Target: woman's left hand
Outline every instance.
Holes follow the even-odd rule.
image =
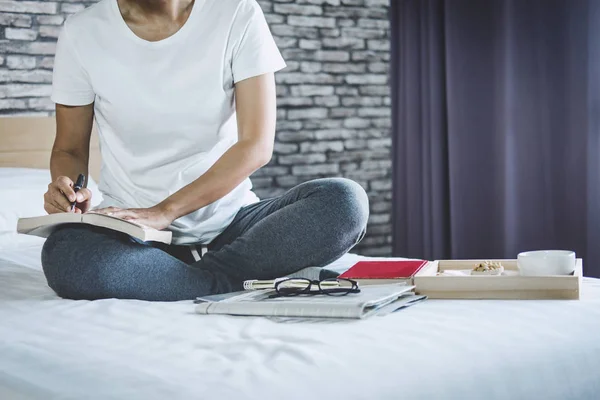
[[[155,207],[145,208],[138,208],[122,209],[115,207],[110,207],[91,211],[90,212],[108,215],[114,217],[129,221],[159,230],[162,230],[168,227],[174,220],[168,216],[167,213],[160,208],[156,206]]]

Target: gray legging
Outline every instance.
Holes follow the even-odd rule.
[[[288,275],[309,266],[321,267],[339,258],[361,240],[365,233],[369,210],[367,195],[360,185],[344,178],[329,178],[310,181],[297,186],[279,197],[264,200],[242,208],[233,221],[208,247],[208,252],[198,261],[194,261],[189,247],[183,246],[141,243],[124,234],[86,225],[68,225],[50,235],[43,247],[42,264],[49,286],[60,296],[73,299],[91,299],[112,298],[166,301],[184,300],[206,295],[240,290],[243,281],[249,279],[268,279]]]

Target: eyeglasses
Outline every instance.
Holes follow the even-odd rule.
[[[277,282],[274,287],[276,294],[269,297],[290,296],[323,294],[331,296],[344,296],[353,293],[361,293],[358,284],[355,280],[340,278],[331,278],[319,281],[302,278],[287,278]]]

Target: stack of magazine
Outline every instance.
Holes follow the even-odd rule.
[[[385,315],[397,310],[415,304],[427,297],[413,294],[414,286],[402,284],[383,284],[363,287],[359,293],[351,293],[344,296],[331,296],[323,294],[318,294],[306,296],[273,297],[275,290],[268,289],[247,291],[197,298],[195,312],[199,314],[216,314],[281,317],[320,318],[363,319],[375,315]]]

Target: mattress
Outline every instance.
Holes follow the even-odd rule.
[[[600,280],[584,278],[583,299],[579,301],[453,301],[430,300],[387,316],[358,321],[284,322],[263,318],[195,315],[191,302],[155,303],[128,300],[74,301],[59,299],[47,286],[40,267],[38,247],[0,252],[0,399],[396,399],[600,399]],[[348,254],[331,267],[342,271],[361,257]]]

